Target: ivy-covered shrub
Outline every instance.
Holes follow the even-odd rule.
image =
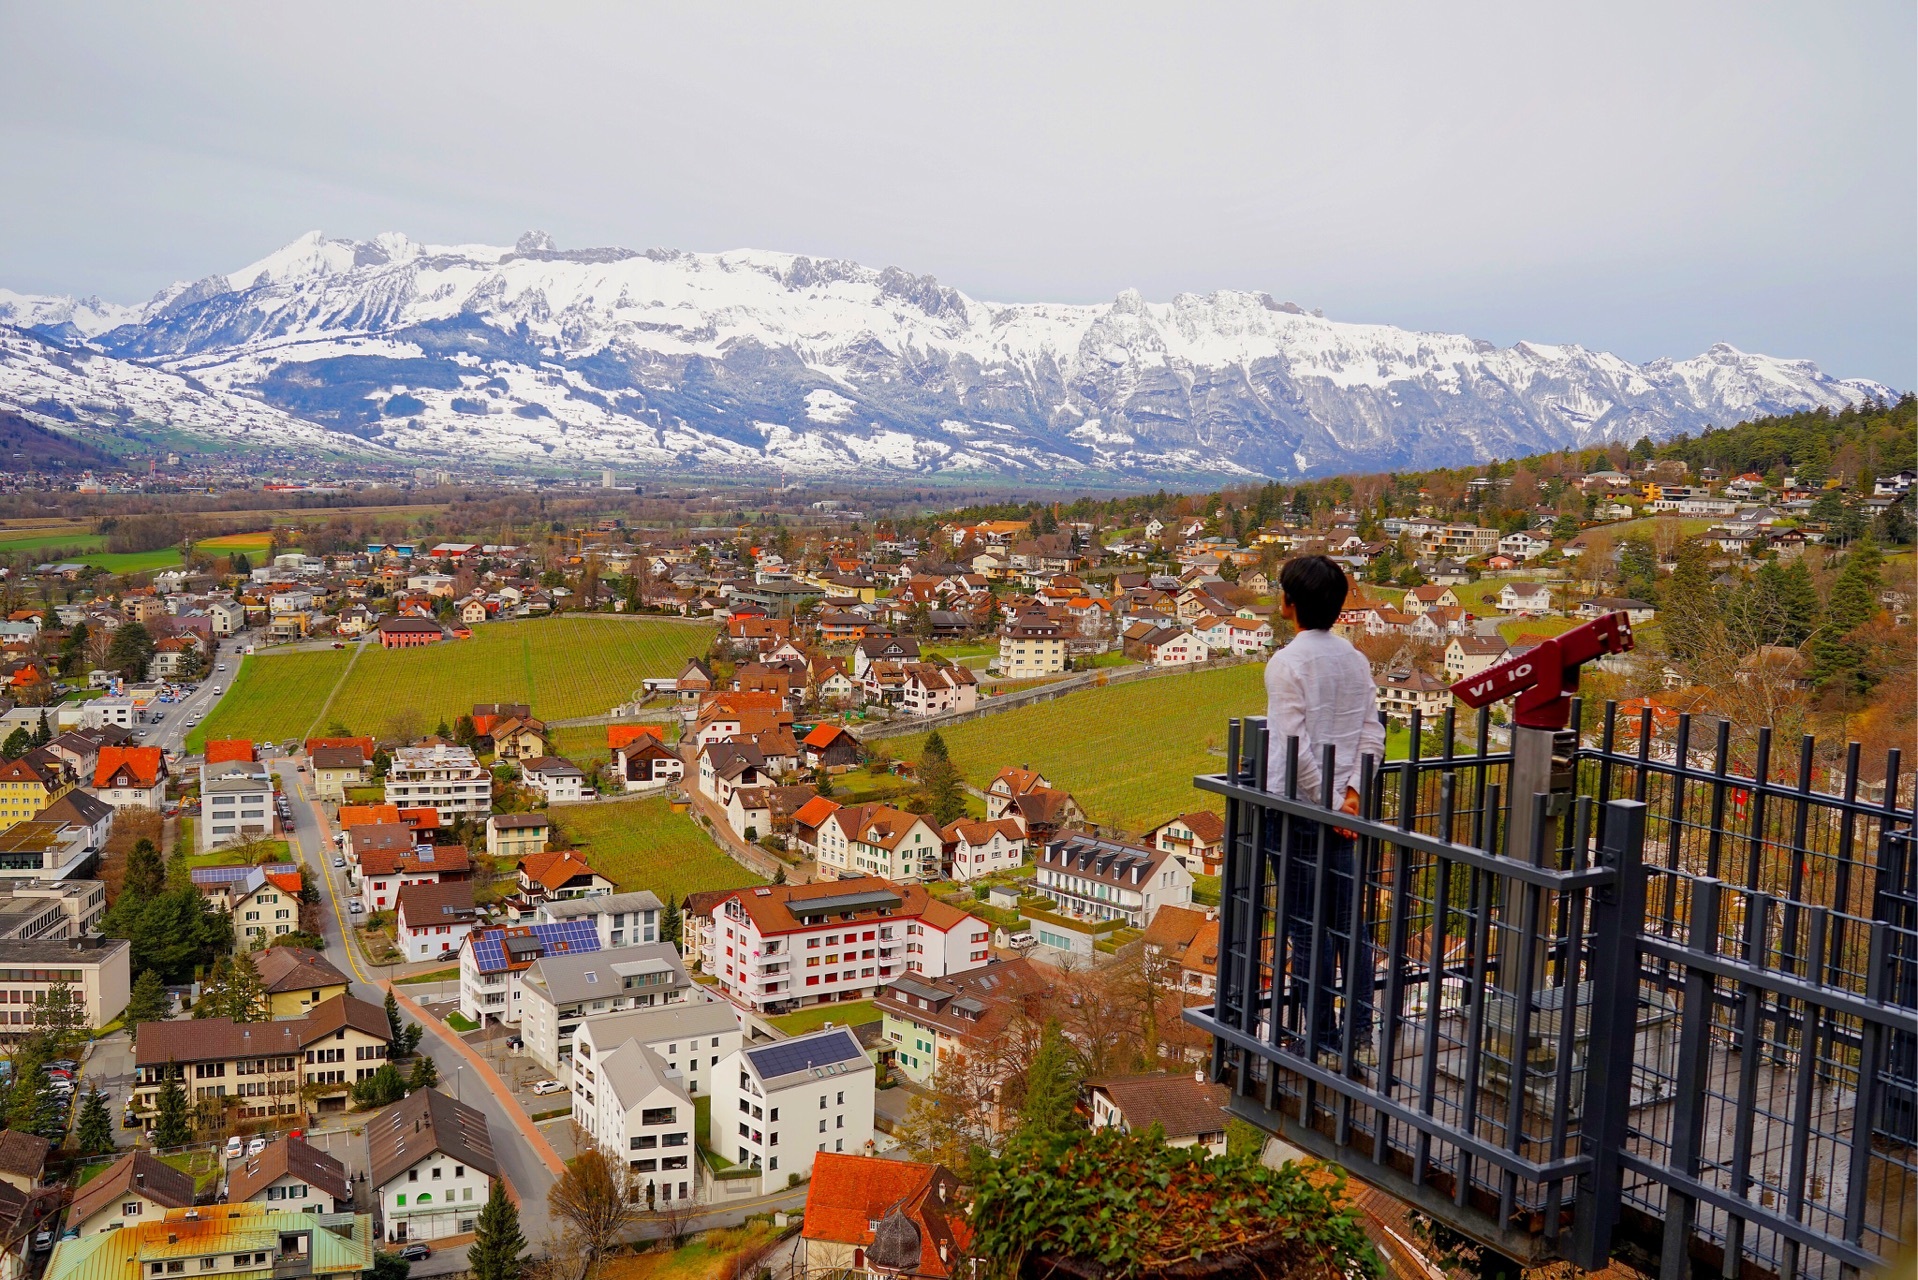
[[[1324,1170],[1296,1165],[1271,1170],[1251,1155],[1208,1156],[1203,1148],[1169,1148],[1157,1132],[1135,1135],[1104,1129],[1019,1141],[979,1171],[973,1206],[974,1248],[1003,1280],[1022,1276],[1067,1275],[1109,1280],[1140,1280],[1162,1276],[1285,1276],[1301,1280],[1338,1280],[1383,1275],[1383,1264],[1365,1236],[1356,1210],[1342,1202],[1343,1178]]]

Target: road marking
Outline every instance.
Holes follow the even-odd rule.
[[[351,968],[360,981],[377,986],[377,979],[369,976],[360,966],[356,944],[340,906],[340,895],[335,888],[331,860],[322,852],[320,871],[327,883],[329,899],[339,927],[342,945]],[[291,776],[300,796],[309,806],[318,826],[323,846],[329,839],[326,818],[317,798],[308,794],[303,777],[295,768]],[[306,860],[305,842],[296,828],[295,835],[301,847],[302,861]]]

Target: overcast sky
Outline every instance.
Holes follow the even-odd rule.
[[[991,300],[1100,301],[1133,286],[1152,298],[1224,287],[1263,290],[1342,319],[1606,348],[1635,360],[1694,354],[1713,342],[1815,360],[1832,373],[1918,387],[1918,92],[1913,4],[1389,5],[711,5],[648,13],[633,5],[40,5],[0,2],[0,287],[138,301],[169,281],[235,269],[310,229],[359,238],[390,228],[425,241],[510,243],[525,228],[547,229],[562,246],[769,248],[902,267]]]

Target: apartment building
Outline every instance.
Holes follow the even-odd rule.
[[[141,1280],[159,1274],[191,1274],[216,1278],[245,1277],[249,1280],[353,1280],[372,1269],[376,1238],[370,1214],[318,1214],[253,1202],[193,1207],[190,1198],[184,1206],[154,1207],[138,1217],[121,1220],[106,1216],[118,1229],[100,1229],[58,1242],[46,1266],[46,1280]],[[81,1193],[96,1217],[139,1200],[114,1202],[111,1197],[120,1192],[122,1182],[109,1171],[90,1181]],[[152,1173],[161,1162],[140,1152],[140,1172]]]
[[[75,880],[55,882],[20,880],[0,882],[0,939],[23,941],[54,941],[77,938],[91,932],[106,909],[105,886],[98,880]]]
[[[1130,927],[1143,929],[1161,905],[1190,906],[1193,876],[1174,852],[1076,834],[1046,845],[1038,857],[1035,887],[1056,901],[1062,914],[1079,919],[1100,921],[1120,920]]]
[[[833,880],[872,876],[903,883],[940,879],[944,860],[944,844],[940,833],[928,818],[879,804],[842,806],[821,823],[817,833],[816,858],[822,875]]]
[[[660,1057],[669,1074],[680,1081],[692,1096],[712,1089],[719,1063],[742,1046],[745,1040],[738,1013],[730,1003],[719,1000],[687,999],[671,1004],[584,1016],[574,1032],[571,1065],[575,1070],[582,1061],[598,1061],[607,1053],[629,1043],[642,1044]],[[565,1063],[543,1058],[528,1041],[527,1052],[557,1074]]]
[[[641,891],[544,900],[537,905],[534,918],[536,923],[550,923],[569,920],[587,920],[593,924],[603,949],[658,941],[663,904],[651,891]]]
[[[1418,544],[1418,556],[1425,561],[1447,558],[1463,561],[1490,554],[1497,549],[1499,536],[1498,530],[1463,524],[1449,524],[1424,532]]]
[[[941,978],[911,976],[897,980],[877,997],[873,1005],[882,1014],[882,1034],[892,1048],[894,1064],[910,1079],[921,1085],[929,1084],[942,1063],[963,1063],[983,1056],[977,1050],[1002,1034],[1026,997],[1050,990],[1052,978],[1029,960],[1020,958]]]
[[[573,1120],[611,1159],[625,1162],[636,1186],[644,1187],[652,1203],[696,1200],[699,1193],[699,1163],[694,1157],[697,1115],[693,1100],[677,1073],[669,1071],[663,1058],[644,1044],[631,1040],[592,1058],[583,1054],[574,1067]]]
[[[201,772],[202,811],[198,825],[199,851],[204,852],[252,838],[273,836],[277,829],[272,775],[264,766],[250,761],[226,761],[203,766]]]
[[[1033,678],[1063,672],[1066,665],[1066,639],[1064,627],[1042,612],[1029,612],[1016,617],[1001,628],[998,663],[999,675],[1009,679]]]
[[[673,944],[656,942],[583,953],[546,956],[530,966],[520,980],[520,1023],[524,1047],[536,1060],[556,1066],[571,1057],[575,1030],[582,1019],[603,1013],[668,1005],[694,998],[705,999],[705,992],[696,990]]]
[[[440,743],[429,746],[403,747],[394,751],[385,784],[385,801],[401,807],[433,806],[443,815],[484,817],[490,813],[492,801],[492,777],[469,748]]]
[[[521,1020],[523,978],[527,970],[546,956],[600,951],[598,932],[591,921],[572,919],[552,923],[493,927],[474,931],[467,936],[460,954],[460,1002],[462,1015],[475,1022],[518,1025]]]
[[[179,1080],[190,1101],[214,1100],[233,1107],[236,1119],[344,1111],[350,1085],[375,1073],[387,1060],[392,1031],[382,1007],[343,994],[318,1006],[303,1018],[257,1023],[236,1023],[225,1017],[144,1023],[137,1028],[134,1079],[128,1109],[146,1117],[157,1114],[159,1095],[168,1077]]]
[[[803,885],[758,886],[729,892],[711,908],[714,959],[720,986],[730,998],[760,1011],[829,1002],[866,999],[895,978],[911,972],[940,976],[979,967],[989,960],[989,926],[979,918],[931,897],[922,886],[892,883],[876,876]]]
[[[768,1177],[810,1173],[816,1153],[871,1154],[875,1066],[848,1028],[835,1027],[757,1047],[743,1047],[720,1062],[716,1071],[708,1137],[708,1146],[743,1166],[763,1170]]]
[[[1414,713],[1418,713],[1427,725],[1441,718],[1453,699],[1448,684],[1424,672],[1413,669],[1395,669],[1375,678],[1379,708],[1390,718],[1408,722]]]

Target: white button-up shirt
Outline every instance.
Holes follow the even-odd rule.
[[[1371,755],[1376,765],[1384,762],[1385,732],[1378,713],[1376,687],[1369,662],[1345,638],[1323,630],[1304,630],[1271,657],[1265,668],[1269,746],[1268,785],[1273,792],[1284,792],[1287,737],[1298,738],[1298,796],[1316,802],[1322,797],[1320,762],[1325,745],[1336,748],[1332,793],[1334,807],[1341,803],[1347,787],[1357,788],[1360,756]]]

